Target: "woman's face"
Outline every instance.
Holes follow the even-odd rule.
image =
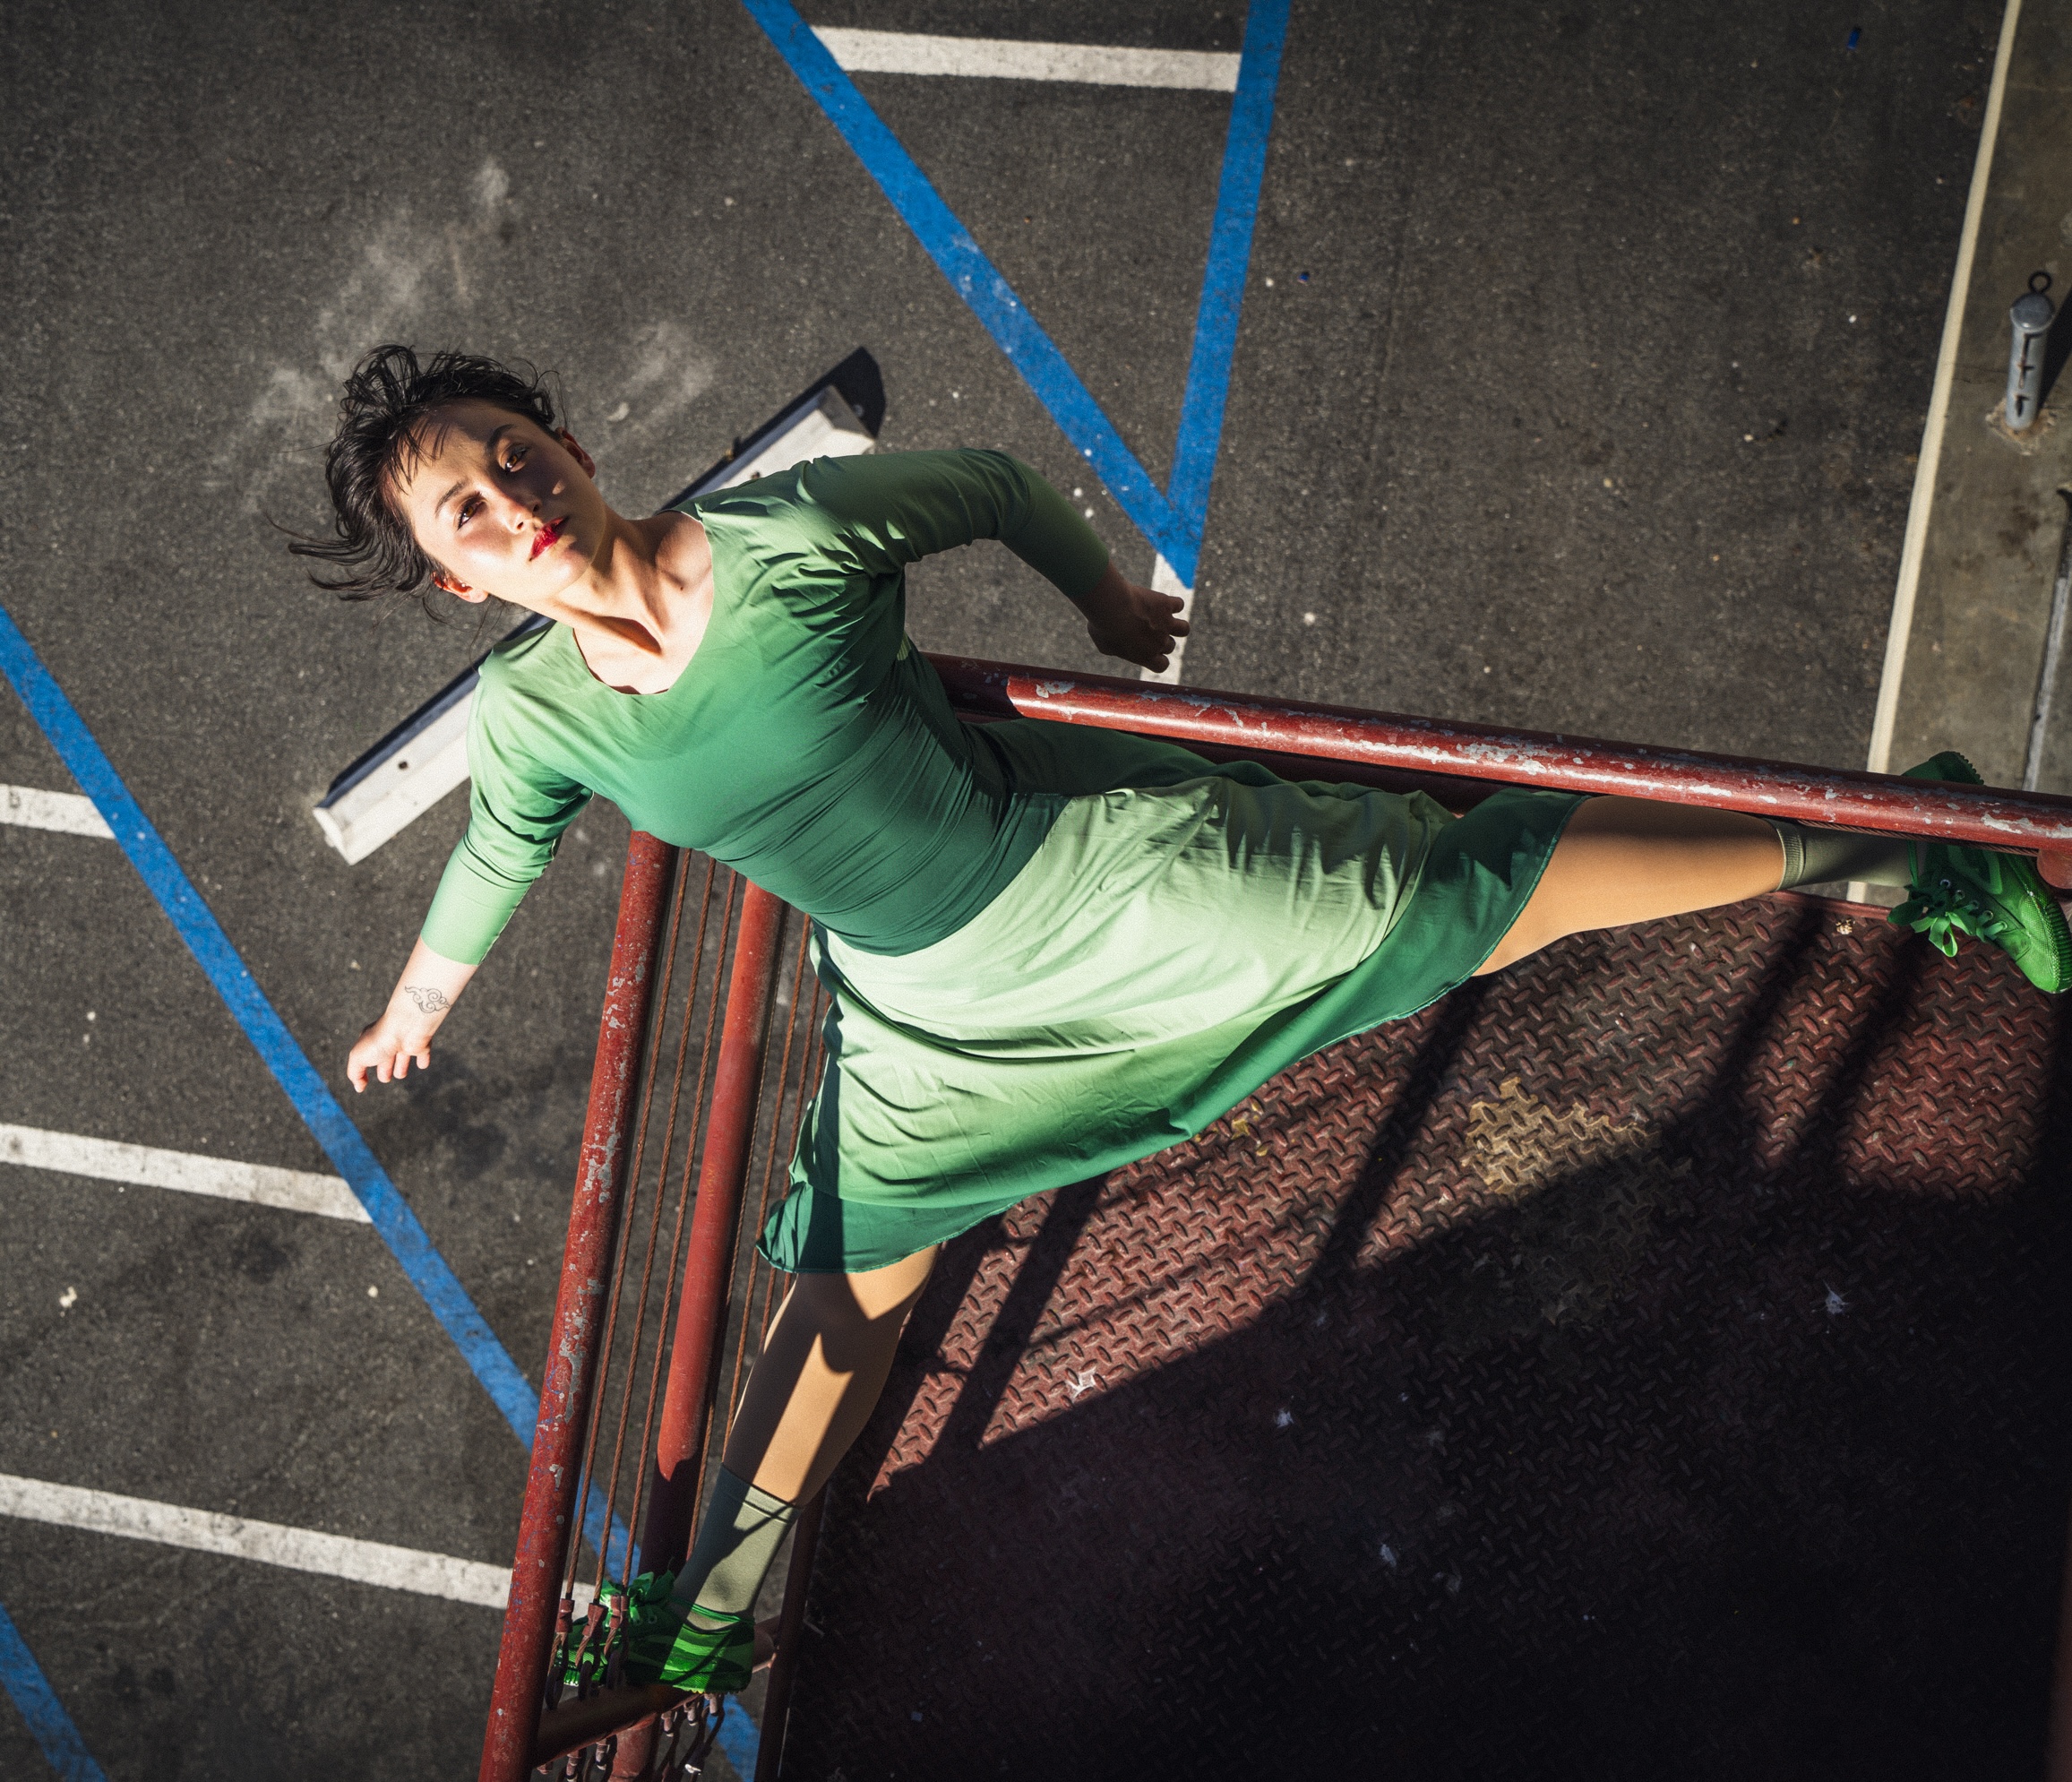
[[[594,484],[594,463],[568,433],[550,434],[532,420],[482,400],[468,400],[447,404],[428,418],[420,438],[421,453],[392,484],[397,504],[420,547],[439,568],[434,584],[467,600],[478,602],[492,596],[539,613],[556,610],[555,597],[586,577],[606,535],[609,511]]]

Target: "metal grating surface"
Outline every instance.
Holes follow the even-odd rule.
[[[787,1778],[1251,1776],[1522,1778],[2032,1778],[2039,1772],[2072,1464],[2066,1439],[2072,1319],[2066,1015],[1982,949],[1950,963],[1860,912],[1781,899],[1565,943],[1431,1010],[1312,1059],[1195,1141],[1110,1178],[1032,1201],[953,1245],[915,1316],[881,1410],[834,1485],[784,1766]]]

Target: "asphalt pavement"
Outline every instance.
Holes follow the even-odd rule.
[[[390,339],[526,357],[554,369],[609,496],[633,512],[662,501],[784,399],[860,345],[883,371],[886,448],[1004,445],[1080,497],[1133,576],[1152,569],[1141,539],[744,11],[734,4],[56,6],[24,0],[0,15],[1,598],[520,1369],[538,1378],[626,828],[593,809],[500,945],[420,1080],[355,1099],[341,1082],[345,1047],[381,1003],[465,814],[455,796],[350,868],[324,845],[309,811],[336,770],[484,647],[475,616],[343,605],[309,586],[282,538],[324,523],[319,464],[338,379],[361,352]],[[1725,7],[1297,0],[1289,26],[1204,544],[1188,680],[1403,710],[1860,766],[1999,10],[1979,0],[1767,0]],[[0,1168],[0,1474],[504,1565],[523,1477],[520,1443],[366,1226],[24,1167]],[[493,1609],[0,1515],[0,1600],[95,1760],[114,1781],[472,1774],[498,1628]],[[856,81],[1156,478],[1171,465],[1230,100],[1217,93],[863,73]],[[323,1152],[113,842],[0,823],[0,1123],[320,1173]],[[1244,22],[1235,4],[825,1],[813,24],[1233,52]],[[913,575],[911,628],[923,646],[1071,668],[1102,667],[1069,607],[1002,551],[981,547]],[[79,790],[20,701],[0,687],[0,785]],[[0,1772],[33,1777],[46,1762],[25,1720],[0,1702]]]

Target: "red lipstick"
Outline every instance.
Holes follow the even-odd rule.
[[[565,521],[557,521],[544,527],[537,533],[530,550],[529,558],[534,559],[558,541]]]

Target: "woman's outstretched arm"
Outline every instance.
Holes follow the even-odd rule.
[[[1079,510],[1029,466],[1000,451],[967,449],[851,456],[817,461],[804,468],[800,486],[831,524],[830,551],[863,571],[877,585],[923,557],[987,538],[996,538],[1081,608],[1093,641],[1103,652],[1157,671],[1166,667],[1175,640],[1187,634],[1181,600],[1126,581]]]
[[[1086,616],[1090,639],[1102,652],[1162,673],[1166,667],[1176,639],[1189,634],[1189,624],[1179,616],[1184,604],[1179,599],[1127,581],[1111,562],[1099,582],[1076,603]]]
[[[370,1071],[383,1083],[403,1079],[413,1059],[421,1069],[428,1067],[431,1038],[478,968],[445,958],[418,939],[383,1014],[365,1029],[348,1055],[348,1074],[357,1092],[364,1092]]]

